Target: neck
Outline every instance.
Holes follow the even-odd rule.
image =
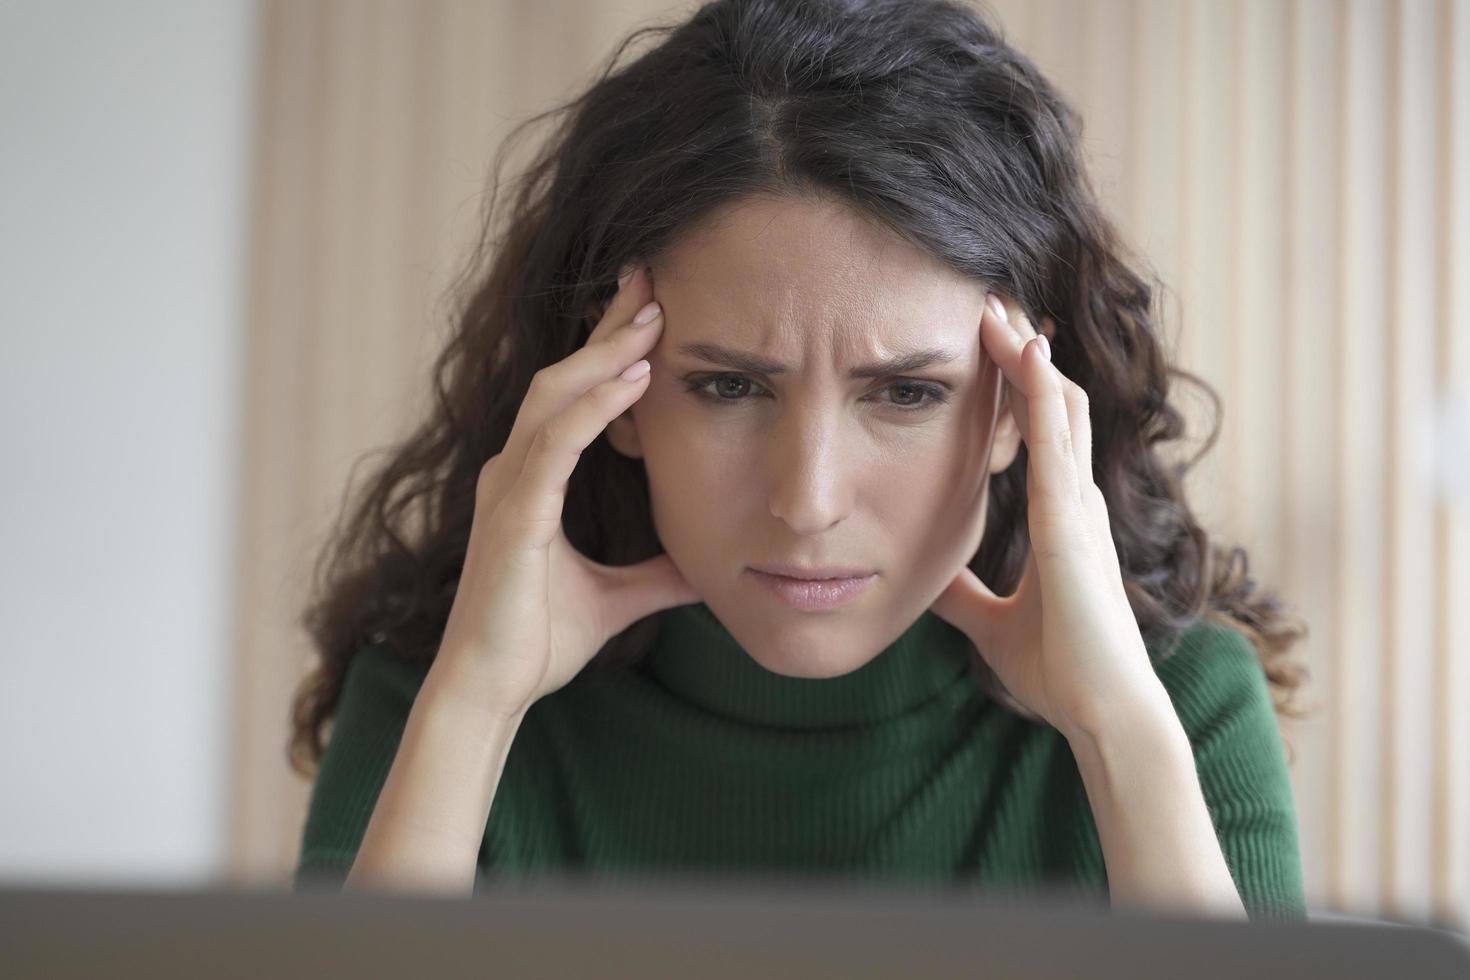
[[[769,671],[749,656],[704,602],[665,610],[660,616],[660,631],[642,669],[679,697],[708,712],[757,725],[801,729],[828,729],[872,725],[903,715],[928,702],[955,683],[972,683],[967,676],[974,648],[962,632],[927,610],[889,645],[860,668],[833,678],[790,677]]]

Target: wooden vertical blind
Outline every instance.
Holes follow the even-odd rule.
[[[1254,572],[1309,623],[1310,719],[1288,722],[1309,903],[1316,909],[1466,925],[1470,893],[1470,551],[1470,394],[1470,0],[1010,0],[984,5],[1081,111],[1088,162],[1111,214],[1163,285],[1161,327],[1172,355],[1219,390],[1225,407],[1220,442],[1190,477],[1190,495],[1209,528],[1250,551]],[[576,91],[629,28],[689,13],[691,4],[450,0],[299,3],[263,0],[242,527],[232,872],[238,880],[284,881],[293,867],[309,787],[286,766],[287,703],[310,654],[298,621],[310,567],[358,457],[402,434],[429,407],[428,365],[447,335],[447,287],[474,238],[490,162],[512,123]],[[1196,449],[1211,421],[1206,402],[1182,390],[1192,438],[1176,455]]]

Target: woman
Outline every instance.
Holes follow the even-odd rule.
[[[321,593],[306,619],[322,660],[296,697],[293,762],[319,764],[297,877],[468,891],[482,878],[540,871],[799,871],[978,882],[1014,890],[1063,887],[1122,903],[1249,918],[1305,915],[1294,804],[1270,686],[1290,693],[1306,672],[1283,658],[1303,632],[1198,525],[1156,444],[1183,435],[1146,283],[1131,268],[1084,175],[1076,118],[1048,82],[973,9],[955,3],[720,0],[679,25],[634,33],[587,92],[562,108],[564,124],[532,167],[437,368],[437,411],[387,462],[325,560]],[[650,32],[662,43],[619,68],[627,43]]]

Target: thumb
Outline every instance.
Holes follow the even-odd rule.
[[[1015,597],[1001,599],[967,566],[962,566],[957,575],[929,608],[939,616],[960,630],[980,649],[987,649],[992,645],[997,625],[1008,609],[1015,601]]]
[[[653,613],[672,607],[690,604],[700,601],[700,595],[687,581],[666,552],[645,561],[625,566],[614,566],[609,570],[614,583],[607,600],[609,635],[620,633],[633,623]]]

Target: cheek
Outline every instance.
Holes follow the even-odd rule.
[[[720,516],[734,511],[711,510],[710,501],[728,500],[741,484],[734,478],[728,445],[710,437],[698,412],[681,403],[680,394],[650,390],[633,408],[649,489],[650,503],[656,531],[666,550],[677,558],[697,565],[701,553],[718,547]]]
[[[710,432],[699,411],[688,404],[687,396],[675,389],[681,384],[677,380],[665,379],[663,385],[653,385],[633,407],[632,412],[652,484],[656,475],[664,483],[680,484],[697,481],[710,469],[710,459],[716,440],[711,439]]]
[[[935,528],[953,532],[972,493],[969,489],[973,481],[965,471],[954,444],[948,441],[929,440],[922,443],[909,443],[901,453],[891,454],[863,480],[865,497],[874,502],[888,524],[907,529],[910,537],[916,533],[927,535],[926,529]]]
[[[961,410],[933,430],[932,438],[909,441],[886,468],[883,479],[869,486],[894,541],[905,542],[904,552],[914,557],[916,584],[926,569],[949,575],[971,560],[983,535],[988,481],[986,458],[992,427],[978,412]]]

